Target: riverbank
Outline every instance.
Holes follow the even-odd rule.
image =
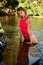
[[[38,18],[43,18],[43,16],[33,16],[31,17]]]

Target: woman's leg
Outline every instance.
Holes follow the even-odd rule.
[[[33,44],[37,44],[38,42],[38,41],[35,36],[34,33],[31,37],[31,41]]]
[[[32,45],[32,46],[37,44],[38,42],[38,41],[33,33],[31,36],[30,34],[30,41],[27,41],[26,44]]]

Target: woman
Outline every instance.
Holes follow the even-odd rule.
[[[34,45],[35,44],[36,45],[38,43],[35,37],[31,31],[32,22],[31,21],[30,17],[27,15],[25,10],[23,9],[25,8],[20,7],[17,9],[17,13],[20,18],[20,23],[19,21],[20,27],[20,41],[21,43],[22,33],[24,37],[24,41],[22,46],[20,46],[19,53],[18,54],[17,65],[28,65],[29,64],[28,53],[28,52],[30,45]]]
[[[31,21],[30,17],[27,15],[25,10],[23,9],[25,8],[20,7],[17,9],[17,13],[20,17],[20,23],[19,21],[20,25],[20,29],[22,34],[21,35],[23,34],[25,41],[27,41],[28,44],[31,44],[29,45],[33,44],[37,44],[38,42],[34,35],[31,31],[32,22]],[[29,39],[31,41],[28,43]]]

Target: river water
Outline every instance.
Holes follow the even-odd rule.
[[[20,33],[19,28],[19,20],[18,22],[19,19],[17,17],[13,16],[2,16],[4,17],[0,17],[0,21],[5,33],[6,33],[7,37],[9,40],[10,41],[6,44],[7,46],[8,47],[4,50],[3,54],[3,58],[4,62],[2,63],[5,63],[7,65],[12,65],[16,64],[17,60],[16,62],[17,58],[17,57],[19,46],[19,40],[20,36],[19,31]],[[43,18],[35,17],[31,17],[32,19],[32,30],[31,28],[32,31],[35,35],[39,43],[41,48],[43,48]],[[36,47],[31,47],[30,50],[30,54],[33,56],[39,57],[39,54]],[[34,52],[38,52],[36,54],[32,53]],[[22,37],[22,39],[23,39],[23,38]],[[34,49],[35,49],[35,50],[34,51]],[[42,54],[43,54],[43,53],[42,52]]]

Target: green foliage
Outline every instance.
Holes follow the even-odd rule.
[[[9,6],[13,6],[12,7],[14,10],[15,12],[17,9],[17,8],[22,6],[22,7],[26,9],[28,15],[35,15],[33,16],[37,15],[41,15],[39,16],[43,15],[43,0],[35,0],[37,1],[33,0],[0,0],[0,7],[2,7],[7,6],[5,7]]]
[[[38,5],[37,1],[33,2],[32,1],[29,5],[28,7],[27,5],[27,14],[30,15],[38,15],[36,16],[41,15],[42,15],[43,11],[42,7]]]
[[[16,9],[19,7],[24,7],[22,8],[26,9],[28,15],[37,16],[41,15],[40,16],[43,14],[43,9],[38,3],[40,2],[36,0],[37,1],[34,1],[28,2],[28,0],[24,0],[26,1],[22,0],[25,2],[21,2],[21,0],[19,2],[19,3],[18,7]]]
[[[22,7],[26,9],[28,15],[33,15],[36,16],[34,15],[39,16],[40,14],[40,17],[43,13],[43,8],[39,5],[37,1],[33,1],[29,3],[28,0],[24,0],[26,1],[22,0],[25,2],[23,3],[24,2],[19,2],[19,4],[17,8],[20,7]]]
[[[38,5],[37,1],[33,1],[35,2],[31,2],[26,8],[27,10],[27,14],[30,15],[42,15],[42,10],[41,6]]]
[[[5,7],[12,6],[12,8],[16,8],[14,7],[17,6],[19,2],[16,0],[1,0],[0,3],[0,7]]]
[[[7,2],[7,0],[0,0],[0,7],[4,7]]]

